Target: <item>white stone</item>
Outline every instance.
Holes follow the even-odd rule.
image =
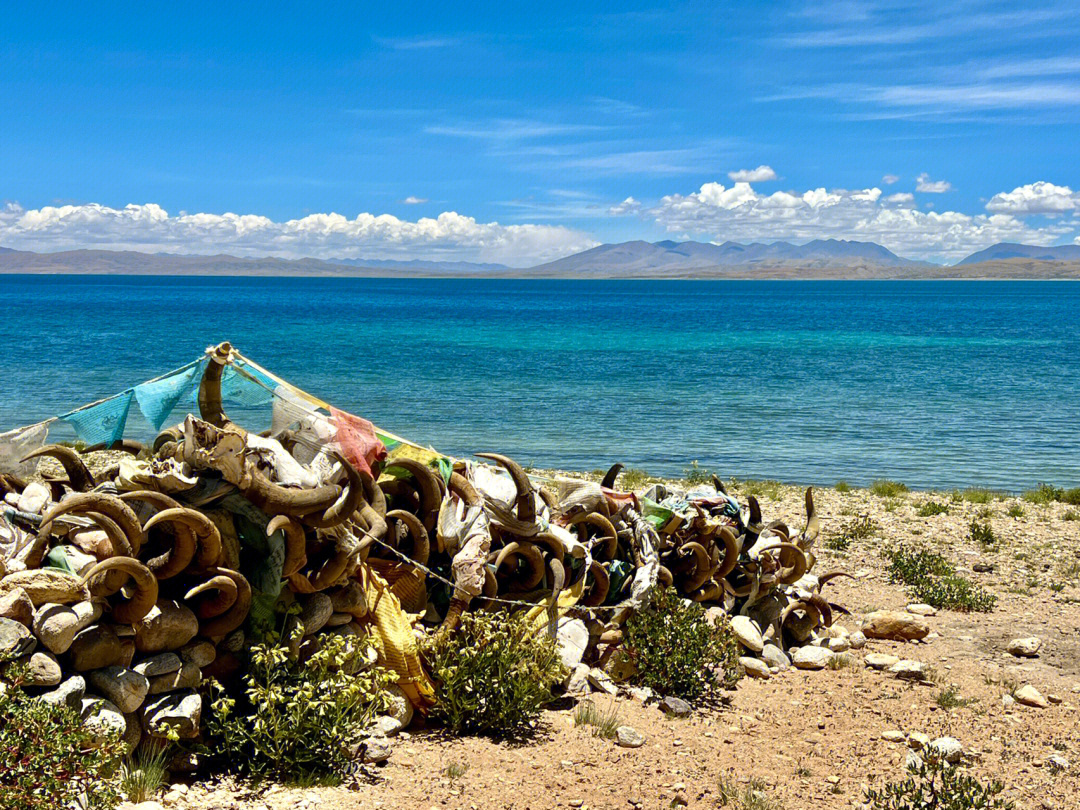
[[[565,617],[559,623],[557,633],[558,650],[564,666],[572,668],[581,663],[583,657],[590,640],[589,631],[582,619]]]
[[[885,670],[899,662],[900,659],[896,656],[879,653],[867,653],[864,658],[865,665],[869,668],[877,670]]]
[[[792,660],[795,667],[800,669],[815,670],[819,670],[825,668],[834,656],[833,652],[826,648],[805,646],[800,648],[794,655]]]
[[[923,680],[926,675],[926,664],[922,662],[906,659],[898,661],[888,668],[889,673],[901,679],[908,680]]]
[[[1049,703],[1043,695],[1033,686],[1029,684],[1023,686],[1014,692],[1014,697],[1016,701],[1023,705],[1039,708],[1045,708],[1049,706]]]
[[[761,655],[761,659],[770,665],[782,671],[790,668],[791,664],[790,658],[775,644],[769,643],[764,645]]]
[[[633,748],[638,748],[644,745],[645,741],[645,737],[633,728],[629,726],[623,725],[616,728],[616,742],[620,747]]]
[[[771,677],[768,664],[761,660],[750,657],[739,657],[739,663],[747,676],[762,679],[767,679]]]
[[[886,741],[896,743],[900,743],[905,742],[906,736],[903,731],[897,730],[888,730],[882,733],[881,738]]]
[[[931,742],[930,736],[922,732],[911,732],[906,739],[909,747],[915,750],[920,750],[926,748]]]
[[[615,683],[608,674],[599,669],[594,667],[589,670],[588,675],[588,681],[596,689],[612,696],[617,695],[618,689]]]
[[[847,638],[843,637],[834,637],[829,639],[827,645],[828,649],[836,653],[846,652],[850,648],[850,644]]]
[[[937,614],[937,610],[933,606],[923,603],[915,603],[907,605],[906,609],[908,613],[910,613],[921,616],[933,616]]]
[[[761,631],[749,616],[733,616],[730,622],[732,630],[741,644],[756,654],[762,652],[764,644]]]
[[[849,634],[848,639],[851,648],[856,650],[861,649],[866,645],[867,641],[866,637],[861,630],[857,630]]]
[[[1017,638],[1010,641],[1007,647],[1007,651],[1011,654],[1018,657],[1026,657],[1030,658],[1038,656],[1043,642],[1037,637],[1027,637],[1025,638]]]
[[[588,677],[590,668],[584,664],[580,664],[572,669],[566,685],[566,693],[570,695],[586,695],[591,694],[592,690]]]
[[[963,747],[959,741],[951,737],[941,737],[932,741],[926,749],[926,754],[936,760],[940,759],[950,763],[955,763],[959,761],[963,754]]]

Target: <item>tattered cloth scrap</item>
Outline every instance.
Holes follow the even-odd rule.
[[[376,434],[374,426],[371,422],[330,406],[331,419],[336,428],[336,440],[344,457],[356,468],[370,474],[372,473],[371,465],[386,458],[387,448]]]
[[[48,434],[48,422],[41,423],[13,430],[0,434],[0,472],[24,477],[30,475],[39,463],[37,459],[24,463],[20,463],[20,459],[37,449],[43,446]]]

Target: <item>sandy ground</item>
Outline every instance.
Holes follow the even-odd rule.
[[[818,489],[817,501],[824,527],[816,573],[842,568],[858,577],[833,581],[831,598],[853,612],[837,621],[853,631],[867,612],[879,608],[901,609],[910,601],[901,587],[888,582],[881,550],[898,541],[918,539],[949,557],[961,572],[990,589],[1000,599],[992,614],[939,613],[927,619],[933,632],[923,643],[873,641],[852,655],[851,666],[814,672],[790,670],[763,682],[744,679],[730,695],[730,705],[697,709],[688,719],[673,719],[628,697],[615,699],[622,721],[647,737],[644,747],[626,750],[573,724],[573,708],[546,710],[536,738],[524,745],[475,738],[452,739],[430,729],[397,736],[389,763],[371,769],[372,779],[336,788],[237,787],[230,784],[192,785],[185,796],[167,795],[166,806],[210,808],[447,808],[475,810],[491,808],[752,808],[738,800],[722,805],[721,781],[759,792],[753,810],[862,807],[865,788],[903,778],[907,745],[881,738],[888,730],[953,736],[963,745],[968,769],[983,779],[1000,778],[1018,808],[1080,808],[1080,520],[1069,519],[1080,510],[1063,504],[1034,505],[1012,497],[983,504],[953,500],[948,493],[910,493],[887,499],[859,489],[844,493]],[[734,488],[741,498],[753,490],[762,502],[766,520],[779,516],[801,526],[801,488],[745,483]],[[932,682],[911,684],[863,666],[863,654],[880,651],[924,662],[932,667]],[[874,535],[857,541],[845,552],[829,551],[823,541],[863,514],[879,526]],[[1047,709],[1004,704],[1008,691],[1029,682],[1053,701]],[[1037,635],[1045,643],[1038,659],[1016,659],[1004,649],[1011,638]],[[967,534],[975,517],[989,521],[998,540],[991,549],[974,544]],[[938,697],[953,685],[967,705],[949,709],[938,706]],[[948,504],[949,513],[920,518],[918,508],[930,500]],[[1069,760],[1064,772],[1047,763],[1053,754]],[[993,573],[973,573],[974,563],[992,563]],[[609,708],[608,698],[596,698],[601,708]]]

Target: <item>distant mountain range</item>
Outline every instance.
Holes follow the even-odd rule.
[[[958,263],[959,265],[972,264],[988,261],[994,261],[1016,259],[1023,259],[1043,261],[1080,261],[1080,245],[1065,245],[1044,247],[1012,243],[999,243],[990,247],[972,254]]]
[[[455,261],[395,260],[348,258],[325,260],[316,259],[244,258],[227,255],[209,256],[128,251],[85,250],[39,253],[0,247],[0,273],[345,277],[401,276],[406,277],[635,278],[801,278],[805,279],[1032,278],[1080,278],[1080,245],[1045,247],[1001,243],[974,254],[949,267],[904,258],[875,243],[829,239],[798,245],[786,242],[743,244],[729,241],[719,245],[691,241],[629,242],[602,245],[555,261],[525,269],[496,264]]]

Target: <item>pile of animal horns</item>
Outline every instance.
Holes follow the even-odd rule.
[[[754,496],[743,505],[714,478],[713,485],[682,491],[656,485],[638,493],[619,490],[619,464],[599,482],[571,479],[535,480],[505,455],[478,453],[483,462],[431,461],[396,451],[369,471],[349,461],[335,444],[314,448],[294,426],[274,435],[250,433],[229,419],[222,409],[221,376],[229,351],[226,343],[208,364],[199,391],[199,415],[162,432],[149,448],[126,441],[110,449],[128,451],[114,466],[93,475],[79,452],[57,444],[44,446],[26,458],[52,457],[65,472],[28,482],[11,475],[0,476],[6,506],[0,525],[0,622],[10,622],[13,653],[29,665],[28,688],[81,710],[89,723],[119,731],[131,747],[152,736],[197,737],[203,704],[198,685],[209,675],[225,681],[244,671],[247,644],[258,635],[257,606],[271,616],[296,603],[305,645],[317,645],[321,635],[373,632],[372,582],[392,593],[410,634],[454,633],[467,610],[533,610],[542,629],[575,618],[589,631],[580,659],[603,667],[622,642],[622,625],[656,587],[671,586],[686,598],[752,620],[764,640],[782,648],[826,638],[835,608],[820,593],[831,575],[815,577],[813,546],[820,530],[811,491],[806,490],[806,522],[800,531],[779,520],[766,523]]]

